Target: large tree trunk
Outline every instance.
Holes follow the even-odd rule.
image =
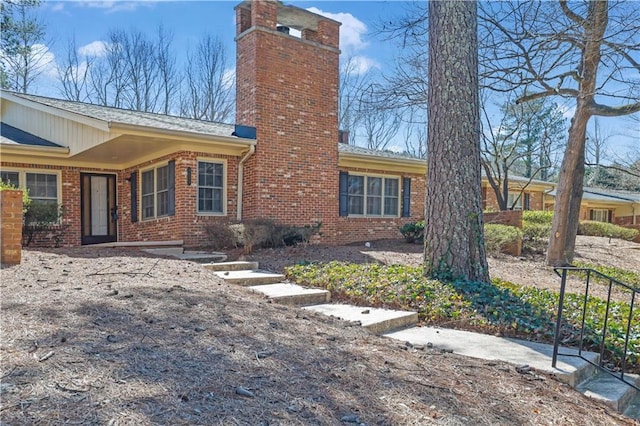
[[[601,46],[604,33],[608,23],[608,1],[594,1],[590,3],[588,16],[583,21],[577,18],[584,32],[585,43],[580,66],[581,75],[578,84],[578,93],[575,113],[571,123],[568,141],[560,172],[556,193],[552,228],[547,255],[547,264],[553,266],[563,266],[570,265],[573,261],[580,209],[583,191],[586,133],[587,123],[597,108],[595,100],[597,72],[601,57]]]
[[[429,1],[429,68],[428,91],[428,156],[427,187],[425,205],[425,274],[433,277],[487,282],[489,278],[483,239],[480,145],[479,90],[478,85],[477,2],[455,1]]]

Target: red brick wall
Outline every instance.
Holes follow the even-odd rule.
[[[302,39],[276,32],[277,3],[272,1],[253,1],[250,12],[242,7],[237,8],[236,121],[240,124],[257,127],[257,151],[246,164],[244,177],[243,219],[270,218],[289,224],[304,225],[322,222],[322,242],[328,243],[335,242],[337,237],[336,225],[338,218],[338,153],[337,149],[338,133],[337,103],[338,89],[338,43],[339,27],[337,23],[320,18],[317,31],[303,31]]]
[[[217,155],[183,151],[149,161],[121,171],[118,178],[118,203],[120,211],[119,231],[120,241],[157,241],[184,240],[184,247],[197,247],[206,245],[207,237],[205,229],[207,224],[217,222],[227,222],[235,220],[237,209],[237,186],[238,158],[233,156]],[[131,195],[130,184],[127,180],[134,171],[138,171],[138,205],[141,199],[140,184],[141,171],[155,165],[161,166],[171,160],[175,160],[175,173],[176,215],[144,220],[138,211],[138,222],[131,223]],[[197,162],[198,158],[215,162],[219,160],[225,163],[226,187],[226,215],[197,215]],[[191,168],[191,185],[187,185],[187,168]]]
[[[427,179],[422,175],[413,175],[405,174],[400,177],[411,177],[411,198],[410,217],[399,217],[395,218],[385,217],[378,218],[372,217],[339,217],[337,223],[337,231],[334,243],[339,244],[386,239],[402,238],[399,228],[406,223],[411,222],[415,222],[424,218],[425,183]],[[340,169],[340,171],[346,171],[352,173],[363,173],[382,176],[388,175],[399,176],[396,174],[390,174],[380,170],[372,169]]]
[[[482,187],[483,197],[483,209],[488,210],[499,210],[497,199],[495,193],[491,187]],[[522,203],[524,207],[524,194],[529,194],[530,203],[529,210],[544,210],[543,201],[543,197],[544,193],[541,191],[524,191],[522,198],[523,198]]]
[[[484,224],[499,224],[518,227],[518,228],[522,228],[522,211],[518,210],[506,210],[508,211],[488,212],[483,213]]]
[[[19,264],[21,260],[22,227],[23,217],[22,190],[0,190],[0,197],[1,226],[0,235],[0,263],[7,265],[12,265]]]

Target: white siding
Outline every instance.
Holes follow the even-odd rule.
[[[2,121],[7,124],[70,149],[70,156],[100,144],[119,135],[111,134],[65,118],[59,117],[2,99]]]

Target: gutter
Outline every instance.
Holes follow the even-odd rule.
[[[255,152],[256,147],[255,144],[252,144],[247,152],[240,160],[238,164],[237,202],[237,220],[240,221],[242,220],[243,198],[243,175],[244,165],[248,160]]]

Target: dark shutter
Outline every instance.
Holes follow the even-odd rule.
[[[411,178],[403,178],[402,181],[402,217],[411,217],[410,208],[410,204],[411,182]]]
[[[592,209],[590,209],[589,214],[589,220],[593,220],[592,221],[594,220],[594,210]]]
[[[168,161],[168,215],[175,215],[175,160]]]
[[[529,193],[525,193],[524,196],[524,206],[523,210],[530,210],[530,195]]]
[[[137,195],[138,172],[132,172],[129,179],[130,179],[131,204],[131,210],[130,214],[132,223],[136,223],[138,220],[138,193]]]
[[[348,216],[348,172],[339,172],[339,216]]]
[[[608,223],[613,223],[613,210],[608,210],[608,217],[607,219]]]

